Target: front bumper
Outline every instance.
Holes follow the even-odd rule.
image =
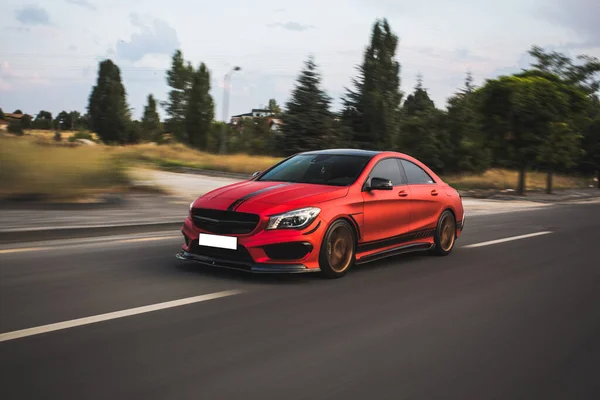
[[[225,260],[187,252],[183,250],[175,256],[180,260],[193,261],[205,265],[254,273],[298,273],[317,272],[321,270],[318,268],[308,268],[302,264],[271,264],[255,263],[239,261]]]

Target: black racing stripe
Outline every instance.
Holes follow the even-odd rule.
[[[404,234],[376,241],[368,242],[359,244],[358,249],[357,249],[359,253],[371,251],[380,249],[412,241],[418,239],[426,238],[434,236],[435,229],[425,229]]]
[[[248,194],[234,201],[227,209],[227,211],[234,211],[243,203],[251,198],[268,191],[276,189],[281,187],[290,185],[292,183],[284,183],[280,184],[264,188],[254,192]]]
[[[317,225],[312,229],[311,230],[304,233],[302,234],[304,235],[308,235],[313,233],[320,227],[321,223],[321,221],[319,221]]]

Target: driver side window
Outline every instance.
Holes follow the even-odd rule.
[[[404,177],[399,168],[397,160],[392,158],[388,158],[390,159],[385,159],[377,163],[369,175],[369,179],[374,177],[386,179],[390,180],[394,186],[397,186],[406,184]]]

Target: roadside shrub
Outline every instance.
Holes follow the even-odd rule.
[[[9,132],[16,135],[21,136],[23,135],[23,128],[20,122],[18,121],[10,121],[7,128],[8,132]]]
[[[86,130],[80,130],[76,132],[76,133],[69,137],[68,141],[70,142],[74,142],[79,139],[84,139],[96,142],[90,132]]]

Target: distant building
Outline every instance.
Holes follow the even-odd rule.
[[[272,132],[276,132],[280,130],[282,125],[283,125],[283,121],[281,119],[275,118],[269,118],[269,125],[270,129]]]
[[[271,117],[274,113],[267,109],[252,109],[251,112],[232,116],[230,122],[231,125],[238,125],[241,120],[250,118],[254,119],[255,118],[260,118]]]

